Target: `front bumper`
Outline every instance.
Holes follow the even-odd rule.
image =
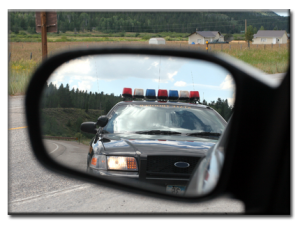
[[[90,168],[89,172],[94,175],[98,177],[105,178],[107,179],[118,183],[136,187],[152,191],[154,191],[162,193],[166,193],[166,189],[168,185],[179,186],[187,186],[189,181],[189,179],[174,178],[168,178],[142,177],[136,172],[132,172],[112,171],[98,170],[91,168]]]

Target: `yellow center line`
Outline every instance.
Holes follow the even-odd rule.
[[[9,130],[21,129],[26,128],[29,126],[24,126],[26,127],[22,127],[10,128]]]

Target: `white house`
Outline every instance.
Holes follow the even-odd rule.
[[[191,44],[206,44],[206,41],[211,42],[215,40],[217,40],[220,42],[224,42],[224,36],[222,36],[220,32],[216,31],[196,31],[188,36],[188,43]]]
[[[157,45],[161,44],[165,44],[165,39],[163,38],[152,38],[149,40],[149,44],[155,44]]]
[[[252,41],[252,44],[282,44],[287,43],[288,36],[285,30],[259,30],[256,35],[255,33]]]

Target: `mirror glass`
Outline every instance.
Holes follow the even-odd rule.
[[[106,55],[93,55],[77,58],[65,63],[55,70],[45,85],[40,106],[41,124],[44,144],[50,156],[59,163],[70,168],[120,183],[166,194],[193,197],[204,195],[211,191],[217,183],[224,158],[224,141],[226,137],[226,127],[233,110],[235,97],[235,83],[229,72],[220,66],[210,62],[192,59],[169,56],[139,55],[125,54],[110,54]]]

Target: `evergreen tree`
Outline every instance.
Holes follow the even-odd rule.
[[[258,33],[257,32],[257,31],[256,27],[253,27],[252,25],[248,25],[250,26],[247,26],[247,32],[245,34],[245,40],[248,41],[248,47],[249,45],[249,41],[252,41],[253,39],[254,34]]]

